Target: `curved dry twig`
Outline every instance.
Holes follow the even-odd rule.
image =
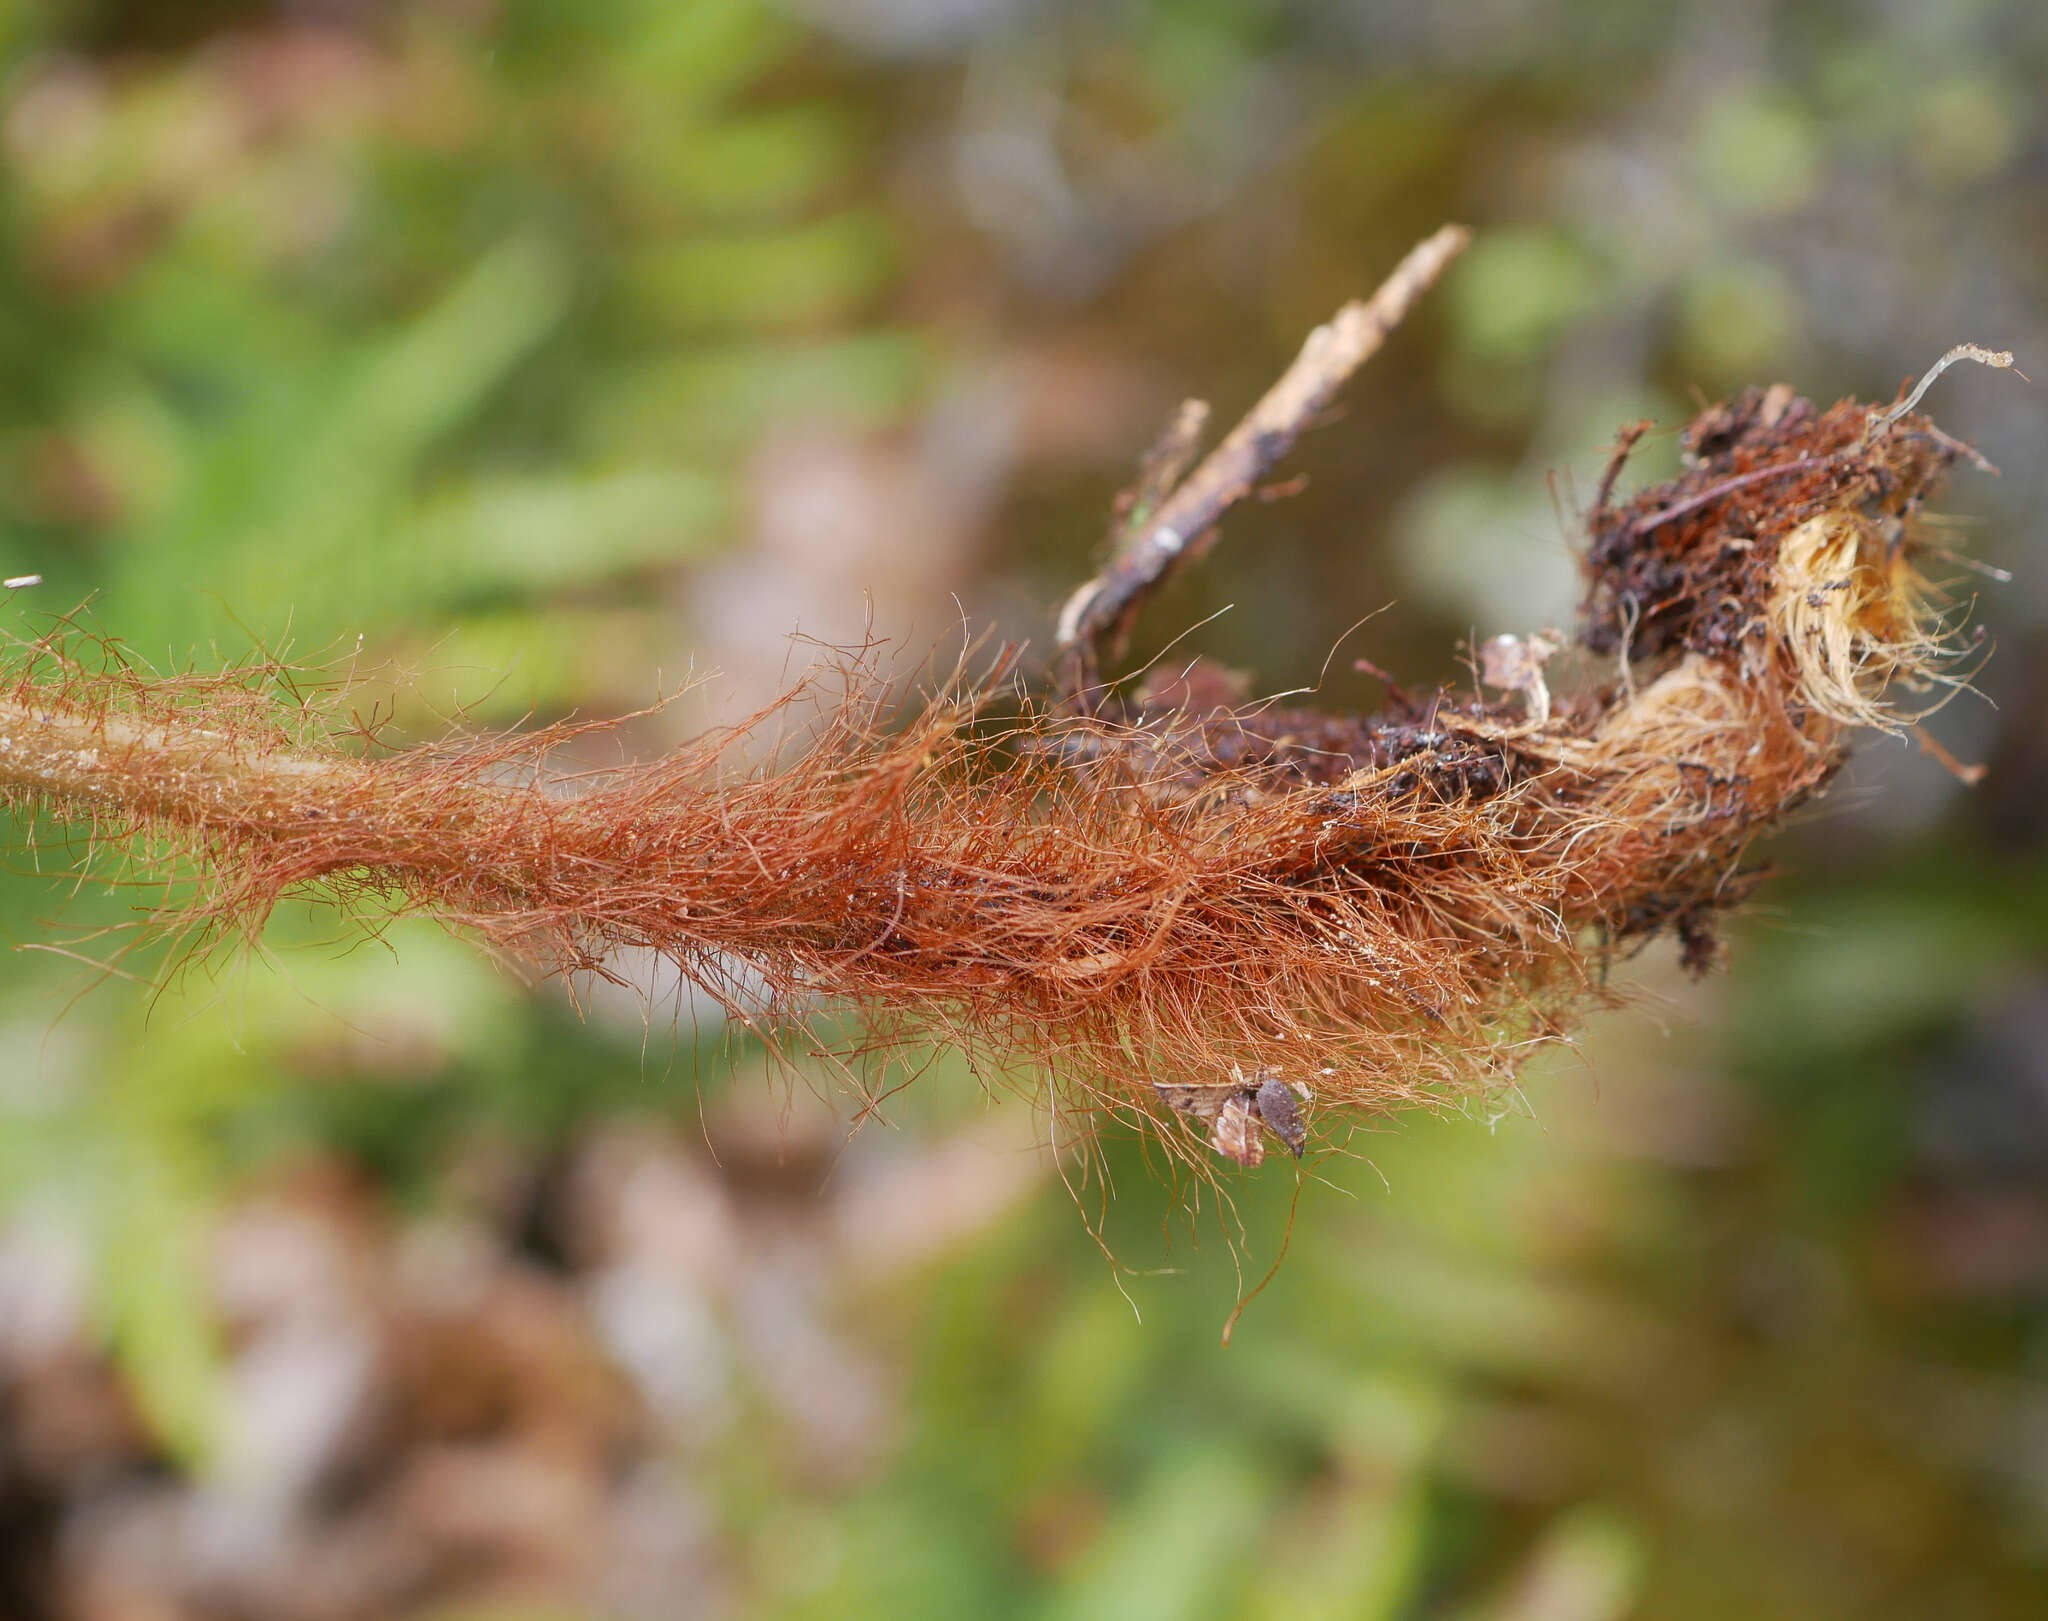
[[[1329,405],[1342,385],[1369,359],[1472,238],[1464,226],[1446,225],[1412,249],[1370,298],[1347,303],[1328,323],[1313,330],[1288,370],[1195,470],[1151,500],[1142,495],[1103,572],[1073,591],[1057,617],[1056,648],[1078,660],[1077,692],[1092,689],[1101,657],[1117,653],[1137,610],[1181,565],[1206,553],[1216,525],[1229,509],[1247,497]],[[1206,404],[1184,402],[1149,465],[1177,473],[1188,462],[1207,416]]]

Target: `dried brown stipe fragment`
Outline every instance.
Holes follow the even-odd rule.
[[[22,648],[0,679],[0,799],[73,821],[141,867],[198,875],[166,924],[253,930],[287,892],[372,920],[415,909],[555,969],[597,972],[627,947],[656,951],[753,1027],[773,1032],[829,1005],[861,1015],[852,1061],[940,1035],[973,1050],[986,1073],[1042,1093],[1048,1075],[1065,1093],[1061,1119],[1196,1116],[1225,1156],[1252,1164],[1268,1129],[1297,1152],[1308,1135],[1270,1088],[1315,1056],[1315,1124],[1505,1086],[1523,1059],[1602,1003],[1609,956],[1669,932],[1698,967],[1713,959],[1716,921],[1752,888],[1751,841],[1829,786],[1858,724],[1900,725],[1895,686],[1957,679],[1917,515],[1962,448],[1914,411],[1846,402],[1822,411],[1781,388],[1750,391],[1696,419],[1678,479],[1591,513],[1578,646],[1619,661],[1540,706],[1528,681],[1501,703],[1472,691],[1400,696],[1378,715],[1338,716],[1248,701],[1243,682],[1199,662],[1168,681],[1021,706],[1009,663],[894,712],[873,662],[856,659],[784,701],[817,705],[823,724],[780,754],[738,746],[780,724],[779,711],[643,764],[568,777],[549,764],[585,727],[366,756],[336,705],[277,710],[263,678],[161,681],[52,642]],[[1137,574],[1069,617],[1071,638],[1103,650],[1150,585]],[[1197,1136],[1175,1129],[1162,1140],[1200,1158]]]

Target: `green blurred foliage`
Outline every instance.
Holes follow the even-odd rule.
[[[523,642],[533,663],[486,717],[620,697],[572,676],[592,631],[645,671],[661,662],[635,607],[648,572],[705,554],[730,527],[729,457],[774,407],[885,413],[906,399],[917,369],[906,337],[844,324],[873,305],[891,277],[888,232],[873,210],[848,200],[858,146],[826,103],[752,104],[747,96],[802,40],[752,0],[701,4],[606,8],[598,28],[580,7],[512,6],[486,36],[430,9],[395,14],[388,48],[335,36],[232,37],[127,83],[69,62],[32,33],[18,40],[10,206],[15,242],[0,457],[13,471],[0,560],[45,572],[56,595],[101,591],[99,613],[142,656],[171,664],[256,642],[319,662],[369,636],[381,652],[421,649],[478,623]],[[536,608],[566,589],[612,611],[609,625],[563,624]]]
[[[916,381],[909,338],[846,322],[873,306],[889,275],[888,234],[872,209],[844,200],[859,158],[841,117],[816,98],[757,102],[751,93],[803,40],[752,0],[633,7],[513,6],[487,35],[428,9],[394,14],[388,40],[251,32],[124,72],[66,52],[93,23],[49,13],[12,29],[0,358],[0,570],[44,573],[48,603],[93,596],[89,621],[161,669],[263,651],[321,663],[353,654],[428,661],[405,692],[419,723],[465,699],[482,722],[645,698],[666,646],[645,607],[648,582],[715,548],[734,522],[731,447],[800,395],[806,409],[871,416],[897,409]],[[618,1086],[562,1086],[547,1015],[465,949],[407,928],[349,957],[191,967],[171,994],[135,1003],[63,1064],[31,1040],[0,1056],[9,1080],[38,1101],[9,1117],[4,1188],[63,1185],[101,1233],[106,1331],[159,1435],[185,1459],[203,1458],[219,1417],[200,1238],[209,1211],[252,1162],[306,1140],[356,1153],[387,1176],[420,1175],[480,1108],[460,1077],[485,1076],[490,1121],[548,1139],[620,1095]],[[442,1078],[426,1092],[295,1086],[293,1057],[357,1021],[379,1047]],[[13,941],[39,940],[49,884],[13,880],[5,904]],[[68,907],[66,929],[131,915],[136,899],[115,889]],[[34,1009],[54,975],[13,975],[8,1003]],[[71,1096],[52,1106],[36,1080],[46,1066],[78,1071]],[[644,1105],[665,1090],[615,1059],[627,1095]],[[280,923],[273,941],[321,929]]]

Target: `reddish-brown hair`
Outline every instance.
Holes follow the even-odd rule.
[[[1892,686],[1947,678],[1916,559],[1915,511],[1960,450],[1923,419],[1846,403],[1822,412],[1775,390],[1749,394],[1698,419],[1677,481],[1591,515],[1580,642],[1610,673],[1553,698],[1536,640],[1488,650],[1504,699],[1449,695],[1353,719],[1242,704],[1204,667],[1117,701],[1011,703],[1011,676],[956,682],[892,720],[869,662],[857,661],[803,744],[758,757],[765,717],[647,763],[576,777],[550,769],[579,726],[383,754],[353,746],[320,705],[281,706],[234,676],[161,681],[107,660],[89,668],[56,636],[21,651],[0,689],[0,796],[203,877],[171,921],[256,929],[281,896],[300,893],[369,917],[416,909],[556,969],[601,973],[623,947],[651,948],[747,1021],[772,1026],[829,1004],[857,1012],[871,1047],[935,1033],[967,1045],[997,1074],[1050,1074],[1098,1109],[1162,1115],[1158,1083],[1277,1076],[1311,1096],[1310,1123],[1495,1085],[1595,999],[1605,953],[1670,929],[1704,962],[1715,917],[1747,892],[1744,849],[1836,773],[1853,725],[1893,722]]]

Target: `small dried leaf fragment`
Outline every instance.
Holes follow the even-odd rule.
[[[1154,1082],[1154,1089],[1165,1102],[1179,1113],[1212,1122],[1230,1098],[1242,1094],[1246,1090],[1242,1082],[1234,1080],[1220,1083],[1180,1083]]]
[[[1263,1122],[1288,1148],[1299,1159],[1304,1151],[1307,1134],[1292,1088],[1269,1074],[1262,1081],[1255,1095],[1256,1109]]]
[[[1529,721],[1538,727],[1548,723],[1551,713],[1551,698],[1544,675],[1544,667],[1559,650],[1563,641],[1550,633],[1538,633],[1525,639],[1509,634],[1496,635],[1480,648],[1482,682],[1488,685],[1524,694]]]
[[[1227,1098],[1218,1112],[1212,1125],[1211,1143],[1216,1150],[1246,1168],[1257,1167],[1264,1159],[1263,1123],[1253,1098],[1240,1089]]]
[[[1230,1081],[1218,1083],[1153,1083],[1160,1097],[1179,1113],[1210,1122],[1210,1143],[1218,1152],[1248,1168],[1260,1164],[1264,1156],[1263,1131],[1272,1131],[1298,1159],[1302,1155],[1307,1134],[1293,1090],[1270,1071],[1263,1071],[1251,1081],[1235,1073]]]

